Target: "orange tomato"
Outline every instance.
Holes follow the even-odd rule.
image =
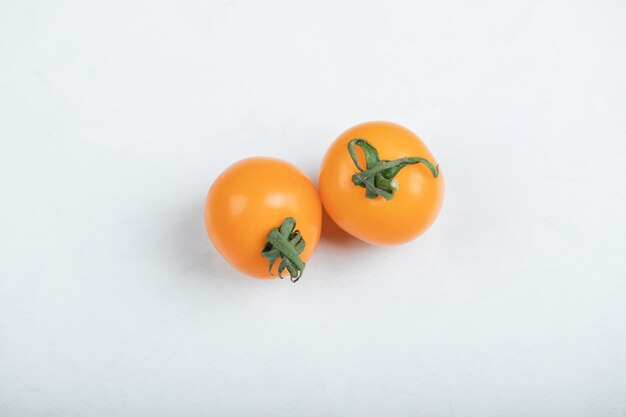
[[[229,263],[242,272],[253,277],[262,278],[284,277],[288,272],[294,282],[300,277],[305,262],[309,259],[317,245],[321,234],[322,209],[317,190],[309,178],[293,165],[279,159],[260,157],[255,157],[242,160],[228,167],[213,183],[206,199],[204,218],[207,233],[217,250]]]
[[[444,192],[444,182],[434,157],[419,137],[405,127],[390,122],[367,122],[353,127],[341,134],[330,147],[323,160],[319,180],[319,190],[323,206],[335,223],[348,233],[370,244],[389,245],[403,243],[415,238],[422,233],[434,222],[441,208]]]

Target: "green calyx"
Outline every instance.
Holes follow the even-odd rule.
[[[305,265],[299,256],[305,248],[306,244],[299,230],[295,230],[296,221],[291,217],[287,217],[278,228],[274,227],[270,231],[267,238],[267,242],[261,252],[261,255],[269,261],[269,267],[270,275],[273,265],[281,257],[281,261],[278,267],[278,276],[282,279],[282,275],[285,269],[289,272],[291,281],[296,282],[302,275]]]
[[[435,179],[439,174],[438,166],[434,166],[431,162],[424,158],[418,157],[405,157],[394,160],[381,160],[376,149],[367,140],[360,138],[356,138],[348,141],[348,150],[353,161],[359,171],[352,176],[352,181],[354,185],[362,187],[366,189],[366,197],[372,199],[380,196],[384,198],[388,201],[392,199],[395,193],[398,189],[398,184],[394,177],[398,174],[401,169],[407,166],[421,163],[427,166]],[[366,165],[365,169],[359,164],[355,149],[356,145],[365,153]]]

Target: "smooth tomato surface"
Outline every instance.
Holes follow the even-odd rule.
[[[271,228],[277,227],[288,217],[293,217],[306,243],[305,248],[300,257],[305,262],[309,259],[317,245],[321,234],[322,209],[317,190],[308,177],[297,168],[286,162],[278,159],[262,157],[255,157],[242,160],[232,165],[222,172],[210,188],[206,201],[204,216],[206,229],[209,237],[222,256],[232,265],[245,274],[259,278],[276,278],[278,261],[272,268],[273,277],[268,270],[269,262],[260,255],[267,240],[267,235]]]
[[[348,142],[355,138],[365,139],[376,148],[381,159],[393,160],[405,157],[424,157],[437,166],[435,158],[419,137],[415,133],[400,125],[388,122],[367,122],[354,126],[343,133],[332,143],[323,160],[319,180],[319,190],[323,206],[331,218],[345,231],[362,240],[372,244],[387,245],[403,243],[413,239],[425,231],[435,220],[441,208],[444,194],[444,183],[441,171],[436,179],[429,169],[422,163],[404,167],[396,176],[398,190],[389,202],[381,197],[370,199],[366,197],[364,188],[353,185],[352,175],[356,173],[357,169],[347,149]],[[360,150],[358,154],[360,165],[365,166],[364,153]]]

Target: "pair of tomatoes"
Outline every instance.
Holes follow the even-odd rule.
[[[322,226],[322,206],[337,225],[353,236],[371,244],[390,245],[406,242],[418,236],[433,223],[441,208],[444,189],[443,179],[433,156],[418,136],[402,126],[387,122],[367,122],[353,127],[341,134],[330,147],[323,160],[319,178],[319,193],[309,178],[296,167],[280,159],[257,157],[242,160],[230,166],[215,180],[208,193],[204,215],[207,232],[214,245],[227,261],[242,272],[253,277],[265,278],[290,276],[292,281],[297,281],[320,239]]]

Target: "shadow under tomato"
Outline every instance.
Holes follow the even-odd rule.
[[[347,249],[362,247],[369,247],[371,246],[357,239],[340,228],[332,219],[325,210],[323,210],[322,225],[322,233],[321,240],[334,246],[340,246]]]

